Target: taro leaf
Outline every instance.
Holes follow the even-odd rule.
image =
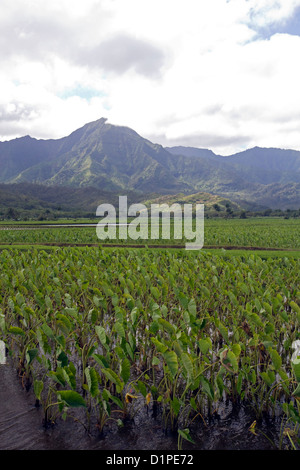
[[[61,399],[70,407],[86,407],[86,403],[82,396],[77,392],[72,390],[61,390],[56,392]]]
[[[151,285],[150,290],[155,299],[158,300],[160,297],[160,293],[158,289],[156,287],[152,286]]]
[[[126,352],[127,351],[124,351],[121,347],[117,346],[115,346],[114,350],[121,361],[122,360],[125,358]]]
[[[116,322],[114,326],[114,330],[115,330],[117,334],[123,338],[125,338],[125,331],[124,327],[120,322]]]
[[[201,285],[201,290],[205,296],[209,298],[211,296],[211,292],[210,291],[207,287],[203,285],[202,287]]]
[[[281,368],[282,362],[281,358],[278,353],[275,349],[270,348],[269,351],[270,356],[275,369],[277,371]]]
[[[268,373],[264,372],[261,372],[260,374],[262,378],[269,388],[270,387],[271,387],[273,383],[273,382],[269,376]]]
[[[135,304],[134,299],[131,297],[129,297],[126,302],[126,304],[131,311],[134,308]]]
[[[218,320],[217,325],[216,325],[224,339],[225,339],[226,342],[228,342],[228,331],[226,327],[219,321]]]
[[[155,346],[158,352],[162,353],[162,354],[166,352],[167,350],[167,346],[166,346],[158,340],[156,338],[152,337],[151,336],[151,340],[152,342]]]
[[[45,297],[45,304],[48,309],[52,309],[52,303],[51,299],[47,294]]]
[[[64,386],[66,385],[66,378],[64,373],[63,372],[63,368],[61,367],[57,367],[56,371],[50,371],[48,374],[51,378],[61,385]]]
[[[125,408],[124,407],[124,406],[121,400],[119,400],[121,399],[113,395],[110,396],[112,397],[110,397],[113,402],[121,409]]]
[[[93,354],[92,356],[100,366],[104,368],[108,368],[109,366],[109,365],[105,357],[101,355],[97,354]]]
[[[135,384],[134,388],[142,394],[144,398],[146,397],[147,393],[146,385],[141,381],[140,380]]]
[[[76,388],[76,370],[74,365],[71,361],[69,364],[69,365],[64,367],[63,370],[64,376],[67,382],[73,390]]]
[[[298,398],[299,396],[300,398],[300,383],[298,383],[297,388],[294,390],[293,395],[294,396]]]
[[[183,430],[179,429],[178,428],[178,433],[181,437],[190,442],[194,444],[196,443],[192,440],[192,439],[189,432],[189,428],[188,430],[187,428]]]
[[[218,374],[215,380],[215,383],[217,387],[219,392],[219,396],[221,397],[223,393],[224,389],[224,383],[222,378],[221,375]]]
[[[300,383],[300,359],[295,359],[292,363],[293,370],[296,378],[297,382]]]
[[[166,305],[162,305],[161,310],[162,315],[165,317],[167,316],[168,311],[168,307]]]
[[[293,300],[292,302],[291,300],[290,305],[295,312],[296,312],[298,321],[300,322],[300,308]]]
[[[179,292],[178,295],[179,300],[183,308],[186,310],[188,309],[189,302],[186,296],[181,292]]]
[[[181,361],[183,365],[189,379],[192,379],[193,375],[193,365],[192,361],[187,353],[183,353],[181,356]]]
[[[188,311],[184,311],[183,316],[184,323],[187,325],[190,325],[191,319],[190,320],[190,315]]]
[[[272,306],[266,302],[263,302],[263,305],[265,309],[269,316],[273,315],[272,314]]]
[[[194,397],[191,397],[190,402],[191,407],[195,410],[193,411],[198,411],[198,408]]]
[[[1,313],[2,311],[2,309],[0,309],[0,326],[1,330],[5,333],[6,328],[5,319],[5,315]]]
[[[117,307],[119,300],[118,296],[115,294],[112,296],[112,303],[114,307]]]
[[[227,358],[229,361],[232,367],[234,372],[237,372],[238,370],[238,363],[236,355],[230,350],[228,350],[227,354]]]
[[[159,325],[157,321],[152,321],[150,325],[149,330],[152,334],[156,335],[156,334],[159,330]]]
[[[177,397],[176,397],[172,400],[170,400],[170,403],[176,417],[177,417],[180,411],[181,405],[181,404]]]
[[[199,347],[201,352],[205,355],[206,355],[211,346],[208,340],[206,339],[200,339],[198,342]]]
[[[176,332],[174,326],[172,325],[166,320],[162,318],[160,318],[159,317],[158,322],[161,326],[170,336],[170,337],[174,337],[176,334]]]
[[[232,350],[234,353],[236,357],[240,357],[239,356],[241,352],[241,348],[240,344],[237,343],[232,345]]]
[[[264,325],[260,318],[256,313],[252,313],[250,316],[250,319],[252,323],[257,326],[262,328],[263,326],[264,328]]]
[[[228,296],[233,305],[237,306],[238,304],[238,303],[236,296],[232,293],[234,292],[228,291]]]
[[[256,373],[254,369],[252,369],[249,375],[249,378],[252,384],[255,385],[256,383],[257,378]]]
[[[61,377],[63,377],[64,383],[66,383],[72,387],[70,388],[74,388],[71,386],[71,382],[70,377],[68,373],[65,369],[66,368],[57,368],[57,372],[59,370],[60,375],[61,373]]]
[[[132,360],[133,362],[134,358],[134,355],[131,345],[128,343],[125,344],[126,350],[128,354]]]
[[[134,307],[131,312],[130,315],[133,326],[134,325],[137,319],[138,315],[138,308],[136,307]]]
[[[269,322],[265,325],[265,332],[267,335],[271,334],[275,332],[275,327],[273,323]]]
[[[203,388],[203,390],[213,402],[214,399],[214,392],[210,384],[207,379],[203,376],[200,376],[200,382]]]
[[[286,312],[285,311],[281,311],[279,312],[281,317],[285,322],[289,322],[289,318]]]
[[[125,358],[122,363],[121,370],[121,376],[125,384],[127,383],[130,377],[130,361],[126,358]]]
[[[286,393],[289,393],[289,378],[288,376],[283,369],[280,369],[279,372],[279,374],[282,380],[281,385]]]
[[[93,297],[93,301],[96,307],[99,308],[101,303],[101,300],[103,300],[95,295]]]
[[[44,384],[44,382],[40,380],[34,380],[34,393],[37,399],[40,400],[41,400],[41,394],[43,390]]]
[[[16,300],[19,306],[21,306],[25,301],[24,302],[24,297],[18,292],[16,295]]]
[[[261,312],[262,308],[260,301],[256,298],[255,297],[254,301],[256,308],[259,313]]]
[[[182,356],[183,352],[181,345],[177,342],[179,341],[174,341],[173,343],[173,347],[175,352],[179,358]]]
[[[31,364],[36,357],[37,357],[38,353],[38,349],[36,348],[28,350],[26,352],[26,360],[28,364]]]
[[[51,328],[45,323],[44,323],[41,328],[42,328],[43,332],[45,333],[48,338],[49,336],[49,338],[54,340],[55,338],[54,334]]]
[[[62,301],[61,298],[60,292],[57,289],[54,293],[54,297],[57,304],[60,306]]]
[[[190,314],[194,317],[196,317],[197,311],[196,303],[194,299],[191,299],[188,305],[188,310]]]
[[[45,334],[42,330],[41,328],[37,328],[36,335],[39,343],[41,347],[45,353],[51,353],[51,347],[50,347]]]
[[[10,327],[8,331],[13,334],[16,335],[24,336],[25,335],[24,331],[20,328],[18,327],[12,327],[14,326]]]
[[[95,327],[95,331],[101,343],[104,345],[106,344],[107,339],[106,335],[105,330],[102,326],[96,325]]]
[[[270,369],[269,368],[268,373],[269,377],[273,384],[274,381],[275,383],[276,376],[274,371]]]
[[[300,423],[300,417],[298,412],[296,408],[290,403],[283,403],[282,406],[283,409],[286,414],[291,417],[294,422]]]
[[[166,362],[168,368],[173,378],[174,378],[178,370],[178,362],[176,353],[173,351],[165,351],[167,352],[163,353],[163,356]]]
[[[237,384],[237,391],[240,396],[242,389],[243,375],[241,373],[238,375]]]
[[[110,391],[104,388],[102,391],[102,397],[107,403],[111,397],[111,395]]]
[[[58,313],[56,316],[57,321],[57,325],[63,333],[68,334],[72,328],[72,325],[68,317],[63,314]]]
[[[159,365],[160,363],[160,359],[155,356],[153,356],[152,361],[152,365],[155,366]]]
[[[96,309],[95,308],[91,308],[93,309],[90,309],[88,315],[88,319],[89,323],[95,324],[98,318],[98,313]]]
[[[86,367],[85,372],[86,377],[89,391],[92,397],[96,397],[99,393],[98,382],[98,376],[96,370],[92,367]]]
[[[130,331],[128,333],[128,340],[132,350],[134,351],[136,347],[136,340],[135,335],[134,337]]]
[[[63,310],[70,315],[76,320],[80,319],[79,318],[78,312],[76,308],[67,307]]]
[[[123,390],[124,384],[115,372],[109,368],[105,369],[100,370],[102,371],[102,372],[108,380],[112,382],[116,385],[117,391],[119,394]]]

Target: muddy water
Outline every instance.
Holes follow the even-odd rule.
[[[90,436],[81,424],[70,418],[65,421],[58,420],[55,425],[45,428],[42,423],[42,410],[35,407],[35,398],[31,392],[26,392],[22,387],[15,371],[9,364],[0,365],[0,450],[126,450],[163,450],[176,451],[178,447],[177,436],[166,435],[162,427],[160,417],[154,418],[150,410],[147,414],[144,407],[133,419],[120,429],[115,426],[108,426],[101,437],[94,426]],[[260,429],[269,436],[270,441],[262,435],[254,435],[249,431],[249,427],[255,418],[241,407],[237,413],[228,407],[220,410],[217,417],[210,422],[204,424],[201,419],[190,429],[195,442],[195,446],[186,441],[182,442],[182,450],[274,450],[278,444],[278,437],[281,420],[276,423],[260,422]]]

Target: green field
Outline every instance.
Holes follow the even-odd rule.
[[[55,243],[97,243],[95,228],[45,228],[18,230],[0,230],[1,243],[0,304],[0,338],[7,346],[10,358],[22,380],[23,388],[32,391],[43,410],[45,424],[79,413],[85,428],[104,432],[110,422],[126,426],[126,420],[133,417],[138,408],[155,411],[163,430],[177,433],[179,449],[187,442],[192,443],[196,425],[216,412],[224,400],[234,407],[242,403],[250,409],[257,421],[267,414],[270,420],[280,417],[284,425],[284,434],[278,435],[274,447],[299,448],[299,419],[300,375],[299,362],[292,362],[293,342],[300,339],[300,295],[299,220],[258,219],[252,220],[215,220],[206,222],[205,245],[214,245],[220,248],[195,251],[175,248],[113,248],[106,245],[56,247]],[[243,246],[263,247],[265,250],[246,250]],[[259,423],[251,430],[259,434]],[[220,249],[224,245],[241,249]]]
[[[273,249],[300,249],[300,219],[296,219],[266,218],[238,219],[207,219],[204,223],[204,246],[215,247],[247,247]],[[3,226],[0,230],[0,243],[10,244],[11,243],[36,244],[53,243],[60,244],[64,243],[71,244],[108,244],[117,243],[125,245],[130,244],[155,245],[180,245],[184,246],[186,239],[176,240],[172,236],[172,227],[171,230],[171,239],[164,239],[160,232],[160,238],[156,240],[151,239],[149,229],[149,239],[145,240],[134,240],[129,238],[126,240],[98,240],[95,227],[56,227],[48,228],[37,225],[29,229],[28,224],[16,224]]]

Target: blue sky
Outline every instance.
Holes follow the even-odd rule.
[[[278,21],[268,23],[262,26],[255,25],[255,19],[252,25],[250,21],[250,25],[256,30],[258,34],[258,38],[263,39],[269,39],[275,34],[286,34],[300,36],[300,5],[294,9],[294,10],[291,16],[285,17]]]
[[[28,134],[37,138],[58,138],[69,134],[86,123],[105,117],[111,124],[129,126],[146,138],[165,146],[186,145],[210,149],[217,153],[225,155],[256,146],[300,149],[300,97],[299,93],[300,73],[300,0],[94,0],[13,0],[0,0],[0,55],[1,59],[0,80],[0,140],[6,140]]]
[[[67,87],[59,93],[58,94],[58,95],[61,99],[66,100],[73,97],[78,97],[89,102],[94,98],[102,98],[106,96],[107,96],[105,92],[89,87],[85,87],[79,84],[73,87]],[[109,109],[108,105],[106,109]]]

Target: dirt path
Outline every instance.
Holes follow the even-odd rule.
[[[97,243],[80,243],[58,242],[42,242],[38,243],[14,242],[13,243],[7,242],[0,242],[0,245],[7,246],[46,246],[69,247],[97,247],[101,246],[101,248],[146,248],[168,249],[172,248],[177,249],[184,249],[186,245],[164,244],[111,244],[105,243],[101,244]],[[251,246],[232,246],[228,245],[224,246],[207,245],[201,249],[235,250],[258,251],[300,251],[299,249],[285,248],[259,247]]]

